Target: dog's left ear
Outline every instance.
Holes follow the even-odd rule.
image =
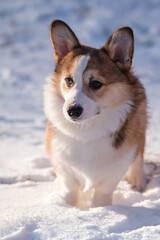
[[[120,69],[128,71],[130,70],[132,64],[132,60],[134,48],[134,37],[132,29],[128,27],[121,27],[113,33],[106,43],[104,47],[107,51],[109,55],[110,58],[117,64]]]
[[[79,41],[74,33],[68,25],[64,22],[60,20],[56,20],[54,21],[53,21],[50,27],[50,38],[54,49],[54,53],[55,59],[56,61],[60,60],[66,55],[75,47],[80,45]]]

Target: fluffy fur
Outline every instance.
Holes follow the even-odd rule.
[[[124,27],[117,30],[109,39],[102,49],[97,49],[81,45],[73,32],[66,23],[56,19],[51,25],[51,41],[53,45],[56,64],[56,68],[54,74],[48,78],[48,82],[45,88],[45,111],[47,119],[46,138],[46,148],[58,178],[61,183],[60,194],[68,204],[84,207],[93,206],[91,207],[102,206],[112,203],[112,194],[115,188],[124,175],[127,180],[140,191],[144,190],[146,185],[145,176],[143,170],[143,158],[145,139],[145,133],[147,124],[146,103],[146,97],[144,89],[142,85],[136,77],[132,74],[131,69],[134,42],[132,30],[128,27]],[[83,111],[79,112],[79,105]]]

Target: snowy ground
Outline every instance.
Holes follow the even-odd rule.
[[[148,95],[149,109],[151,117],[147,134],[147,141],[145,157],[145,162],[160,162],[160,103],[159,99],[160,85],[160,24],[159,20],[160,14],[160,0],[129,0],[114,1],[104,0],[84,0],[78,1],[66,0],[30,0],[26,1],[18,0],[0,0],[0,240],[67,240],[78,239],[82,240],[123,239],[141,239],[145,240],[160,239],[160,174],[155,175],[148,185],[146,192],[142,193],[137,192],[125,182],[121,181],[114,194],[114,202],[113,206],[83,210],[67,206],[58,196],[57,192],[58,188],[52,168],[47,158],[44,147],[45,121],[43,110],[43,87],[46,76],[53,72],[54,66],[53,53],[49,38],[49,25],[53,19],[61,19],[67,22],[79,37],[80,41],[86,44],[98,47],[103,45],[111,33],[119,27],[125,25],[131,26],[135,34],[134,70],[144,84]]]

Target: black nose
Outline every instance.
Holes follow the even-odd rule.
[[[80,117],[81,113],[82,115],[83,109],[80,105],[75,105],[71,107],[70,107],[67,112],[68,112],[68,115],[73,118],[77,118]]]

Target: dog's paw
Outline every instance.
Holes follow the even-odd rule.
[[[61,198],[65,201],[65,203],[71,206],[76,206],[77,204],[77,191],[76,190],[70,191],[62,191],[61,189],[60,194]]]
[[[129,184],[130,184],[134,187],[140,192],[143,192],[146,188],[147,182],[147,178],[145,174],[143,173],[145,172],[142,172],[138,174],[127,174],[127,177],[126,175],[125,180],[127,180]]]

